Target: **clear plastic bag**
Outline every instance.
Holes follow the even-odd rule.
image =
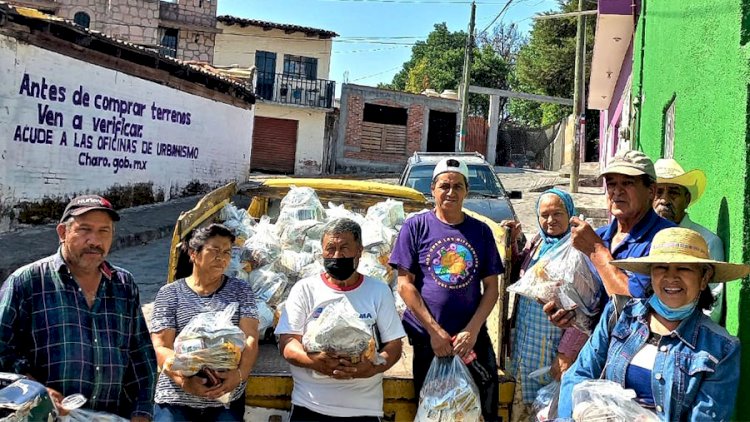
[[[427,374],[420,395],[419,404],[415,422],[472,422],[481,420],[481,406],[478,389],[465,365],[458,356],[440,358],[435,356]]]
[[[631,422],[659,422],[658,416],[649,410],[642,407],[633,400],[636,396],[635,391],[623,388],[617,383],[609,380],[597,379],[584,381],[574,386],[572,395],[573,401],[573,419],[577,421],[596,422],[601,421],[614,422],[624,421]]]
[[[259,318],[259,331],[262,335],[266,330],[274,325],[274,310],[265,303],[266,302],[258,301],[257,300],[256,305]]]
[[[243,242],[254,234],[255,230],[255,221],[248,215],[246,210],[237,208],[237,207],[230,203],[224,206],[220,212],[219,218],[227,228],[229,228],[235,236]]]
[[[257,226],[255,234],[246,241],[243,247],[243,252],[241,260],[251,263],[252,267],[255,268],[271,264],[277,260],[281,253],[281,247],[274,227],[270,222],[269,216],[263,216]]]
[[[284,228],[280,235],[280,244],[283,251],[291,250],[299,252],[304,248],[305,242],[309,239],[316,239],[319,243],[323,229],[324,223],[314,220],[303,220],[299,221],[290,221]]]
[[[386,284],[390,284],[395,273],[390,266],[383,265],[380,259],[380,257],[369,253],[363,253],[359,261],[357,271],[361,274],[372,277],[381,281]]]
[[[314,189],[307,187],[299,187],[291,186],[286,196],[281,200],[279,214],[276,225],[280,233],[289,224],[296,221],[313,220],[321,222],[325,220],[325,211]]]
[[[256,298],[264,302],[273,307],[283,300],[283,294],[288,283],[288,279],[286,275],[281,272],[275,270],[274,266],[267,265],[263,267],[255,269],[248,274],[248,282],[256,296]]]
[[[318,317],[309,323],[302,339],[304,349],[308,352],[325,352],[347,357],[354,363],[358,362],[360,357],[364,356],[376,364],[383,364],[384,360],[375,349],[375,342],[370,327],[376,321],[369,321],[361,319],[359,314],[344,297],[328,303]]]
[[[599,314],[601,303],[600,299],[601,291],[599,284],[588,263],[585,255],[573,247],[570,240],[570,235],[566,235],[557,245],[525,272],[521,279],[506,289],[510,292],[547,302],[554,301],[558,307],[568,310],[575,309],[574,326],[585,333],[591,333],[596,322],[595,316]]]
[[[378,222],[388,228],[393,229],[398,225],[403,224],[405,217],[403,202],[391,199],[387,199],[386,201],[380,202],[368,208],[366,215],[366,219]]]
[[[301,271],[307,266],[315,262],[316,258],[312,253],[304,252],[297,252],[290,250],[283,251],[279,260],[276,266],[290,278],[294,277],[296,278]]]
[[[179,372],[182,376],[193,376],[205,367],[215,370],[229,370],[237,368],[245,345],[246,336],[239,328],[232,323],[232,316],[236,313],[239,306],[235,301],[227,306],[224,310],[216,312],[204,312],[195,316],[175,338],[174,347],[175,355],[167,359],[164,366],[167,370]]]
[[[337,219],[346,218],[350,219],[356,222],[361,225],[365,222],[365,217],[358,213],[348,210],[344,206],[344,204],[336,205],[329,201],[328,207],[325,211],[327,220],[332,221]]]

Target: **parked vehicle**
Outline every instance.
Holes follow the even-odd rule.
[[[469,172],[469,195],[464,201],[464,208],[485,216],[498,223],[504,220],[518,220],[512,205],[509,199],[520,199],[522,194],[520,191],[507,192],[494,171],[493,167],[478,152],[462,153],[445,153],[415,152],[413,156],[408,159],[406,166],[399,180],[400,185],[412,188],[422,193],[429,201],[432,197],[431,192],[432,175],[435,165],[442,159],[450,157],[458,157],[467,164]]]
[[[273,221],[278,216],[280,200],[286,195],[292,186],[314,188],[322,204],[341,204],[353,211],[364,213],[368,207],[390,198],[403,201],[406,213],[433,207],[422,193],[407,187],[374,182],[333,179],[307,179],[285,178],[267,180],[263,182],[250,182],[239,185],[230,184],[205,195],[192,210],[182,213],[175,225],[169,263],[168,282],[187,276],[191,267],[185,255],[180,252],[178,244],[192,229],[217,222],[221,209],[234,198],[235,205],[240,206],[242,198],[249,199],[248,214],[255,219],[267,214]],[[288,363],[281,357],[273,338],[261,343],[259,356],[251,375],[246,394],[246,405],[256,408],[289,410],[291,406],[291,395],[293,384]],[[407,356],[401,359],[409,365],[398,365],[386,372],[383,383],[385,420],[393,421],[414,420],[418,398],[414,397],[410,368],[410,347],[406,341],[404,346]],[[502,322],[500,316],[504,314],[504,301],[500,298],[487,324],[498,357],[503,355],[499,349],[503,344]],[[504,420],[508,420],[514,389],[514,380],[500,370],[500,414]],[[510,252],[505,246],[506,231],[490,219],[468,211],[474,216],[487,223],[492,229],[503,260],[507,262]],[[268,419],[268,412],[255,415],[253,420]]]

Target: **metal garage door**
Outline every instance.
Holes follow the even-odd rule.
[[[294,173],[295,158],[298,127],[299,122],[295,120],[261,117],[255,116],[251,157],[251,170],[256,171],[266,171],[290,174]]]

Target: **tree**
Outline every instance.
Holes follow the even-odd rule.
[[[445,23],[438,23],[425,41],[418,41],[412,49],[412,55],[409,61],[405,62],[402,69],[395,75],[391,84],[382,84],[378,87],[417,93],[429,88],[439,92],[446,89],[457,90],[461,81],[465,46],[467,34],[463,31],[450,32]],[[493,88],[504,89],[508,87],[508,76],[513,56],[517,50],[521,39],[514,28],[503,27],[490,34],[478,37],[477,46],[474,50],[471,77],[472,84]],[[472,95],[470,99],[470,113],[475,114],[486,115],[488,111],[488,100],[486,96]],[[511,42],[500,39],[505,34],[512,34],[516,39]]]
[[[531,30],[528,43],[520,48],[511,81],[512,88],[516,91],[569,98],[573,98],[576,39],[576,17],[556,18],[536,20]],[[519,100],[511,100],[509,113],[514,121],[533,126],[543,126],[557,122],[572,112],[572,107]],[[595,24],[593,18],[589,17],[586,24],[586,63],[590,63],[594,40],[594,30]],[[572,12],[577,10],[578,0],[559,0],[559,10],[547,12],[548,14]],[[588,82],[588,67],[585,78]]]

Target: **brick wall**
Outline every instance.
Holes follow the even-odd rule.
[[[362,130],[361,126],[365,102],[362,95],[351,94],[348,98],[347,116],[344,158],[364,160],[372,162],[395,163],[402,163],[416,151],[420,150],[425,120],[425,106],[421,104],[404,104],[388,99],[377,99],[367,102],[368,103],[398,108],[407,108],[407,130],[406,151],[402,154],[390,154],[379,152],[362,151],[359,149]]]

